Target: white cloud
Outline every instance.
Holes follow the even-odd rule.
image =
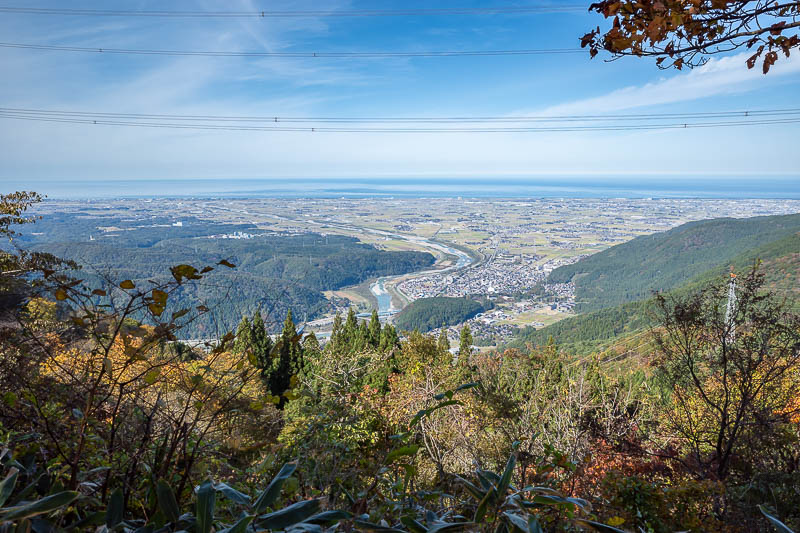
[[[794,147],[797,126],[646,132],[471,134],[353,134],[184,131],[5,121],[0,121],[0,181],[18,176],[88,178],[347,176],[436,175],[440,176],[681,172],[704,173],[747,172],[793,172],[800,167],[800,152]],[[394,62],[371,71],[368,63],[268,60],[256,61],[231,58],[115,58],[108,71],[98,67],[94,56],[2,51],[4,75],[16,83],[0,86],[0,100],[5,106],[146,113],[225,115],[301,115],[372,114],[386,108],[435,110],[435,97],[428,101],[425,92],[404,94],[379,90],[415,67],[411,62]],[[699,69],[577,100],[540,107],[535,114],[596,114],[675,104],[735,94],[750,105],[746,92],[797,81],[800,61],[781,59],[767,77],[744,66],[745,54],[712,61]],[[126,29],[122,38],[113,23],[99,31],[77,27],[49,35],[101,43],[124,38],[125,46],[278,51],[328,34],[327,21],[303,19],[284,21],[256,20],[179,24],[171,35],[160,26],[137,33]],[[353,93],[370,83],[365,100],[345,109],[331,105],[354,100]],[[243,0],[229,9],[252,10],[252,0]],[[19,28],[9,37],[24,42],[25,28]],[[483,114],[476,101],[463,115]],[[460,80],[452,80],[453,99],[462,97],[458,91]],[[10,33],[12,28],[0,21],[0,31]],[[499,89],[514,79],[497,79]],[[310,1],[291,8],[314,8]],[[207,10],[220,7],[209,0]],[[463,96],[465,107],[473,96]]]
[[[594,114],[622,111],[649,106],[654,106],[698,100],[726,94],[732,94],[750,91],[758,87],[775,82],[786,76],[800,72],[800,61],[795,54],[788,58],[781,58],[765,77],[759,68],[747,69],[745,62],[750,53],[742,53],[736,55],[712,59],[703,66],[643,85],[625,87],[603,95],[550,106],[535,113],[543,115]]]

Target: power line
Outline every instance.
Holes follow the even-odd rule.
[[[124,113],[84,111],[51,110],[45,109],[0,107],[0,112],[36,116],[94,119],[130,119],[140,121],[150,120],[231,122],[282,123],[388,123],[453,123],[558,122],[577,122],[663,120],[684,120],[738,118],[788,117],[800,115],[800,108],[712,111],[676,113],[645,113],[615,114],[572,115],[480,116],[394,117],[346,117],[314,116],[301,117],[270,115],[199,115]]]
[[[519,15],[586,11],[586,5],[559,5],[506,6],[478,8],[463,7],[457,8],[420,8],[389,10],[385,9],[333,10],[263,10],[241,11],[185,11],[163,10],[108,10],[18,7],[4,6],[0,7],[0,13],[42,15],[78,16],[127,17],[192,18],[288,18],[311,17],[384,17],[471,15]]]
[[[321,58],[396,58],[429,57],[507,56],[538,55],[551,55],[581,53],[586,52],[579,48],[529,49],[520,49],[459,51],[377,52],[275,52],[253,51],[202,51],[180,50],[138,49],[44,45],[0,42],[0,47],[45,51],[142,55],[179,56],[232,57]]]
[[[529,133],[552,132],[603,132],[709,128],[800,123],[800,118],[769,119],[651,124],[584,126],[510,127],[460,127],[456,128],[424,127],[317,127],[240,125],[230,124],[163,122],[144,122],[140,121],[67,117],[60,115],[34,115],[0,110],[0,118],[57,123],[62,123],[172,129],[222,131],[304,132],[337,133]]]

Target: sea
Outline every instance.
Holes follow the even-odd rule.
[[[645,198],[800,199],[800,176],[670,176],[658,176],[588,177],[562,176],[454,178],[438,177],[324,178],[204,179],[128,179],[90,180],[59,179],[31,180],[0,179],[0,194],[21,190],[33,190],[52,199],[155,198],[429,198],[439,197],[489,198]]]

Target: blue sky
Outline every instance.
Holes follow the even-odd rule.
[[[781,60],[767,77],[746,69],[742,54],[716,59],[696,71],[663,71],[647,60],[626,59],[609,63],[583,55],[433,58],[327,59],[168,57],[106,55],[0,49],[4,83],[0,84],[0,107],[163,114],[318,116],[447,116],[693,112],[800,107],[800,59]],[[28,122],[0,119],[0,181],[61,179],[252,178],[317,177],[598,175],[701,174],[727,178],[746,175],[799,175],[800,153],[797,147],[799,124],[739,128],[630,132],[396,134],[184,131]],[[392,51],[572,48],[589,28],[606,23],[599,16],[572,12],[526,15],[263,19],[186,19],[71,17],[0,14],[1,41],[93,47],[263,51]],[[254,0],[223,1],[169,2],[169,9],[202,10],[324,10],[430,8],[425,2],[351,2],[334,0],[260,3]],[[107,2],[21,2],[25,7],[111,8]],[[114,3],[113,9],[165,9],[164,2],[132,1]],[[464,1],[438,2],[435,7],[503,6],[513,4]]]

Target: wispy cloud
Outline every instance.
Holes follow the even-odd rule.
[[[748,92],[781,81],[781,78],[800,72],[800,62],[796,54],[788,58],[783,58],[773,67],[768,75],[764,76],[758,68],[747,69],[745,62],[750,53],[742,53],[731,56],[712,59],[705,65],[690,71],[676,74],[642,85],[634,85],[618,89],[606,94],[549,106],[536,112],[543,115],[592,114],[621,111],[644,107],[659,106],[711,98],[722,95]]]
[[[505,114],[594,114],[648,108],[654,111],[740,109],[770,106],[764,98],[796,99],[789,84],[800,83],[800,61],[780,59],[767,77],[744,67],[745,54],[718,59],[695,71],[662,73],[641,67],[645,62],[591,63],[584,57],[488,58],[344,61],[186,57],[138,57],[0,50],[4,81],[0,86],[0,102],[3,106],[117,112],[213,115],[370,116],[499,116]],[[680,172],[790,172],[800,168],[800,151],[795,149],[797,126],[687,131],[466,134],[290,133],[163,130],[0,120],[0,179],[12,177],[230,177],[435,175],[439,176]],[[577,28],[553,28],[554,21],[581,26],[570,17],[518,21],[518,26],[498,27],[499,22],[461,19],[353,21],[323,18],[188,20],[18,19],[0,18],[0,33],[9,41],[151,48],[285,51],[323,49],[479,49],[495,46],[529,48],[531,35],[577,35]],[[217,0],[199,0],[181,5],[186,9],[222,10]],[[317,0],[293,0],[281,9],[322,9]],[[236,0],[224,9],[247,11],[262,5],[255,0]],[[324,9],[349,9],[349,0],[325,0]],[[162,7],[153,0],[140,0],[142,9]],[[602,80],[592,79],[592,72],[601,72]]]

